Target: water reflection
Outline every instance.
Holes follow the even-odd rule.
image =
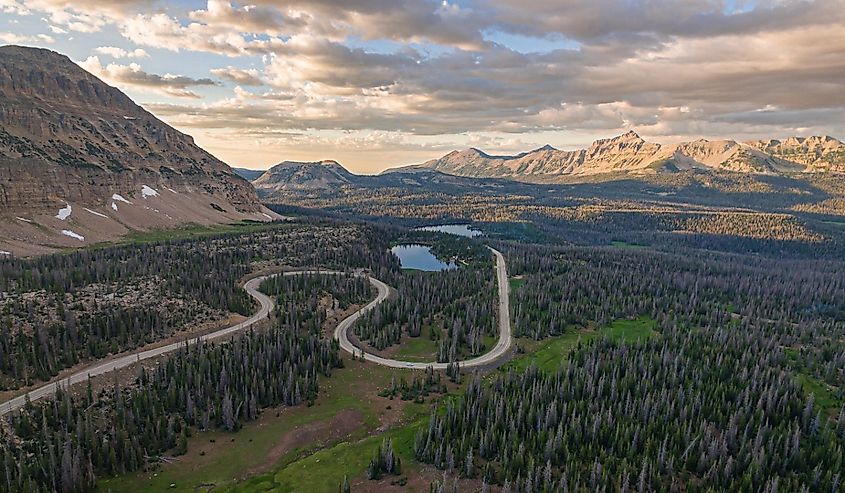
[[[467,224],[450,224],[446,225],[440,225],[428,226],[416,228],[416,230],[423,231],[439,232],[468,237],[475,237],[479,236],[483,233],[477,229],[473,229]]]
[[[391,252],[398,257],[402,268],[434,272],[453,269],[457,268],[456,264],[451,261],[447,263],[440,260],[435,255],[431,253],[431,247],[423,245],[413,244],[398,245],[391,248]]]

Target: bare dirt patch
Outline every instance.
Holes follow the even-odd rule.
[[[259,465],[248,469],[242,477],[246,478],[270,470],[284,455],[301,447],[320,448],[343,439],[363,425],[362,414],[356,409],[343,409],[331,419],[307,424],[289,432],[283,435],[279,441],[268,453],[264,461]],[[264,411],[264,415],[271,415],[271,411]]]

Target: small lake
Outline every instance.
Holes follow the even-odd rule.
[[[477,229],[473,229],[467,224],[450,224],[448,225],[440,225],[428,226],[416,228],[416,230],[421,231],[439,232],[461,236],[466,237],[475,237],[479,236],[483,233]]]
[[[409,269],[413,269],[432,272],[437,271],[450,270],[458,267],[451,261],[447,263],[440,260],[435,255],[431,253],[431,247],[423,245],[411,244],[405,245],[398,245],[391,248],[391,252],[398,257],[402,268]]]

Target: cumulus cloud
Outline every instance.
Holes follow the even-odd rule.
[[[125,50],[121,48],[112,46],[103,46],[95,48],[94,52],[102,55],[106,55],[116,59],[127,58],[148,58],[149,54],[143,49],[139,48],[132,50]]]
[[[185,98],[198,98],[200,97],[188,88],[199,86],[213,86],[218,84],[214,80],[206,78],[198,79],[182,76],[167,74],[162,75],[147,73],[136,63],[125,65],[114,63],[103,66],[97,56],[91,56],[79,65],[107,82],[118,85],[127,86],[158,92],[170,96]]]

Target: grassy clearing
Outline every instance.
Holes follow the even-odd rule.
[[[243,221],[238,223],[215,225],[203,225],[192,223],[179,227],[167,229],[156,229],[148,231],[133,231],[126,235],[117,243],[121,244],[132,243],[152,243],[166,241],[177,240],[209,236],[227,233],[244,233],[258,231],[275,227],[276,225],[264,223],[248,221]]]
[[[577,348],[579,343],[587,343],[598,336],[598,332],[586,330],[578,330],[534,344],[523,344],[526,348],[526,354],[511,361],[501,368],[505,371],[511,369],[518,371],[522,371],[534,364],[544,371],[554,371],[566,358],[571,351]]]
[[[612,241],[611,246],[619,248],[632,249],[644,249],[649,247],[647,246],[638,244],[630,243],[623,241]]]
[[[526,280],[523,278],[510,277],[509,281],[509,285],[511,293],[512,292],[520,288],[525,284]]]
[[[237,434],[220,431],[195,432],[189,441],[189,452],[171,464],[163,464],[155,473],[143,472],[99,481],[99,492],[118,492],[129,491],[142,493],[163,491],[184,492],[206,491],[211,488],[219,492],[221,487],[231,486],[239,481],[252,469],[271,461],[268,467],[272,469],[282,463],[289,463],[310,451],[302,447],[292,450],[275,461],[271,460],[273,448],[288,434],[306,425],[329,421],[342,410],[352,409],[360,413],[363,425],[344,439],[358,440],[366,436],[379,426],[379,412],[383,410],[382,402],[372,402],[372,391],[388,384],[392,375],[401,371],[349,361],[347,368],[336,370],[330,378],[321,380],[320,396],[313,407],[300,406],[286,409],[277,417],[274,409],[265,410],[258,421],[246,424]]]
[[[835,221],[821,221],[825,224],[826,224],[838,227],[845,227],[845,222]]]
[[[346,441],[290,462],[273,473],[254,477],[225,491],[229,493],[265,492],[269,493],[296,492],[335,493],[344,477],[353,478],[363,474],[377,446],[384,440],[392,439],[396,453],[402,460],[404,474],[410,471],[414,463],[413,442],[418,429],[427,423],[427,411],[419,408],[416,413],[420,417],[411,424],[356,441]]]
[[[836,389],[817,379],[805,373],[798,373],[796,376],[797,381],[807,395],[813,394],[815,398],[815,405],[821,408],[829,414],[838,413],[842,405],[836,394]]]
[[[582,329],[572,331],[560,336],[540,341],[526,341],[520,342],[526,350],[526,354],[511,361],[501,368],[506,371],[511,368],[518,371],[523,370],[535,363],[542,371],[554,371],[579,344],[586,344],[600,337],[607,337],[616,341],[633,342],[658,336],[660,334],[654,330],[654,321],[648,317],[640,317],[633,320],[622,319],[614,321],[609,325],[598,330]]]
[[[644,340],[659,335],[655,328],[655,322],[649,317],[643,316],[633,320],[623,319],[617,320],[601,330],[602,335],[617,341],[632,342],[639,340]]]
[[[433,361],[436,357],[438,346],[438,342],[430,339],[430,332],[433,328],[429,326],[424,326],[421,330],[420,336],[406,339],[402,343],[400,347],[394,356],[394,358],[411,361]]]

